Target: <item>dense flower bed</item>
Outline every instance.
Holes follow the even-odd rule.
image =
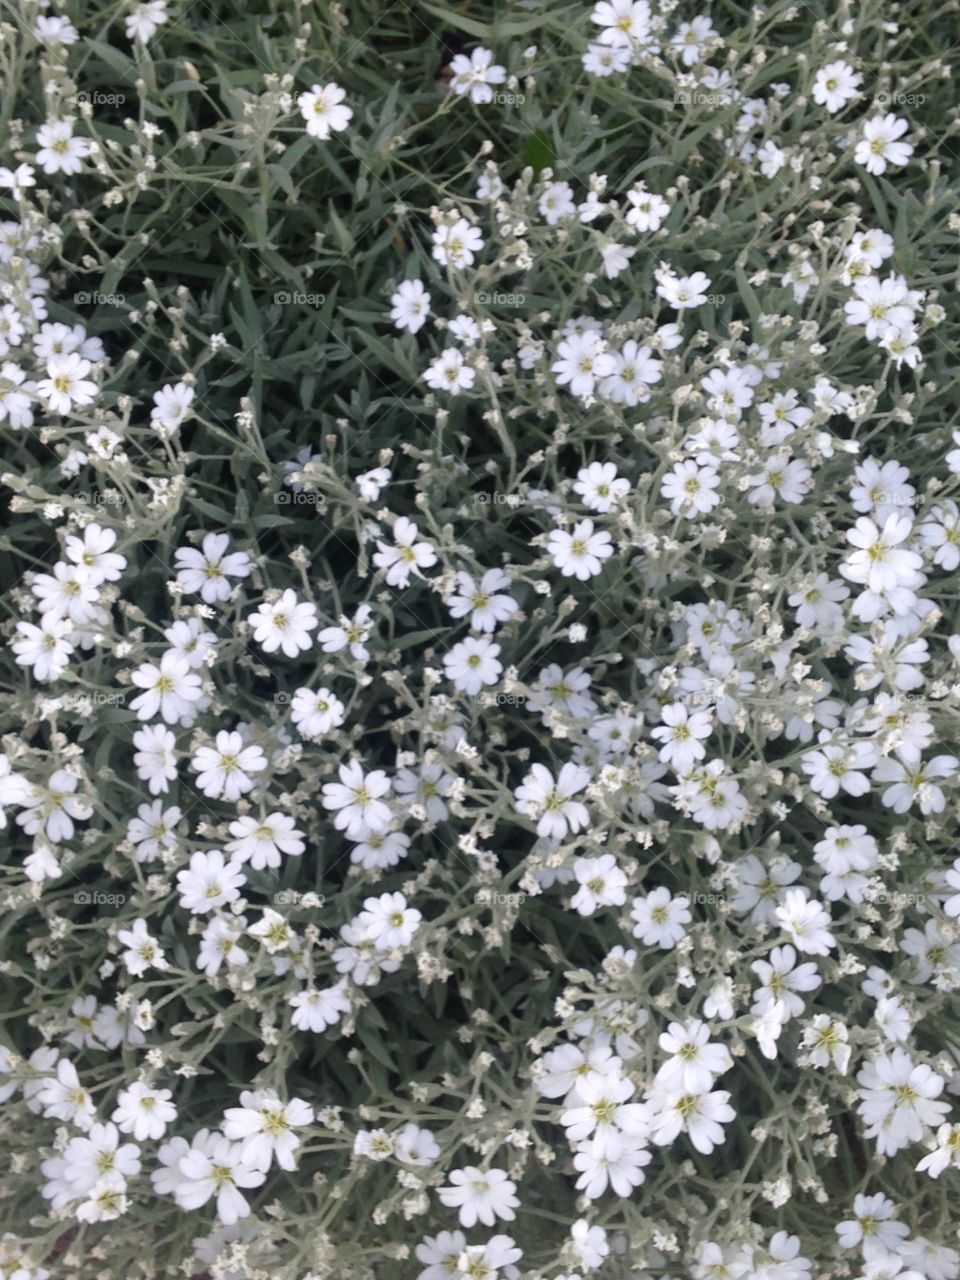
[[[957,4],[689,7],[673,3],[298,5],[290,1],[39,5],[30,0],[0,30],[0,414],[4,529],[0,786],[2,941],[0,1280],[191,1276],[230,1280],[656,1280],[957,1280],[960,1148],[960,786],[960,432],[956,426],[958,117],[951,85]]]

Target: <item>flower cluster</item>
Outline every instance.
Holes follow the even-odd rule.
[[[948,23],[920,0],[881,23],[870,4],[822,19],[780,3],[745,13],[618,0],[560,13],[535,3],[501,16],[426,6],[453,29],[428,33],[416,13],[239,11],[230,20],[153,0],[103,15],[85,3],[0,31],[13,108],[0,152],[0,419],[8,513],[0,626],[0,878],[6,1011],[0,1036],[0,1280],[149,1280],[158,1275],[281,1280],[668,1280],[959,1280],[953,1182],[960,1174],[960,864],[952,838],[960,811],[960,438],[948,415],[956,335],[956,184],[944,173],[957,123],[931,101],[953,64],[929,51]],[[209,52],[188,28],[213,19]]]

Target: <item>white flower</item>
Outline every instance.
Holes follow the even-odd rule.
[[[490,634],[519,610],[516,601],[509,595],[500,593],[511,586],[511,580],[503,570],[494,568],[485,571],[479,583],[468,573],[461,571],[456,574],[456,594],[447,598],[446,603],[452,617],[459,619],[469,615],[472,629]]]
[[[710,18],[705,16],[697,16],[692,21],[681,24],[669,43],[678,53],[680,59],[685,66],[692,66],[703,57],[707,43],[717,38],[717,33],[713,28]]]
[[[845,1074],[849,1063],[851,1052],[847,1027],[841,1022],[825,1014],[819,1014],[814,1016],[809,1025],[804,1029],[803,1046],[808,1051],[807,1058],[815,1067],[826,1068],[832,1064],[841,1074]]]
[[[710,1028],[698,1019],[692,1019],[686,1025],[671,1021],[667,1031],[659,1036],[659,1047],[671,1056],[657,1071],[656,1086],[668,1092],[704,1093],[710,1090],[716,1077],[733,1067],[733,1059],[725,1046],[710,1042]]]
[[[635,922],[632,935],[648,945],[656,945],[665,950],[674,947],[685,934],[685,926],[692,918],[685,899],[672,896],[667,888],[655,888],[647,897],[637,897],[632,902],[631,915]]]
[[[606,463],[595,462],[579,471],[573,487],[574,492],[579,493],[584,504],[590,509],[604,514],[611,510],[630,490],[630,482],[617,475],[616,465],[610,462]]]
[[[195,399],[195,390],[185,382],[179,382],[175,384],[167,384],[154,394],[151,415],[151,426],[165,438],[171,438],[179,428],[192,414],[192,406]]]
[[[89,1130],[96,1115],[93,1101],[88,1091],[80,1085],[78,1074],[74,1065],[62,1057],[57,1064],[54,1077],[41,1083],[36,1096],[36,1103],[42,1110],[44,1116],[73,1124],[82,1129]]]
[[[587,519],[576,523],[571,532],[561,529],[554,529],[549,536],[547,550],[553,559],[555,565],[564,577],[574,576],[580,581],[586,581],[602,571],[602,561],[611,556],[614,550],[609,534],[605,531],[595,531],[592,520]]]
[[[862,78],[847,62],[841,60],[829,63],[818,70],[814,79],[812,94],[815,102],[826,107],[828,112],[835,113],[843,108],[848,102],[857,97]]]
[[[132,41],[137,40],[145,44],[151,40],[161,25],[168,21],[168,14],[165,0],[145,0],[144,3],[137,4],[125,19],[125,31],[128,39]]]
[[[644,233],[658,230],[669,213],[671,206],[660,194],[649,192],[641,185],[633,188],[627,192],[627,199],[630,206],[625,215],[625,221],[638,232]]]
[[[569,832],[575,833],[589,825],[589,816],[586,806],[571,798],[585,788],[590,779],[589,771],[571,763],[565,763],[555,779],[546,766],[534,763],[522,784],[514,790],[518,812],[537,819],[537,835],[563,840]]]
[[[789,936],[792,943],[801,953],[825,956],[837,943],[830,929],[831,919],[828,911],[817,900],[808,900],[806,889],[790,889],[785,894],[782,904],[776,908],[776,918],[781,927]]]
[[[603,379],[615,374],[617,361],[607,350],[603,339],[598,333],[588,331],[568,335],[559,342],[557,349],[557,360],[550,366],[559,386],[568,386],[571,394],[580,397],[587,397],[593,394],[597,379]]]
[[[462,390],[469,390],[474,384],[476,376],[474,369],[467,364],[464,354],[459,348],[450,347],[428,365],[423,375],[428,386],[435,390],[441,390],[453,394]]]
[[[576,214],[576,205],[570,184],[564,181],[555,181],[547,184],[539,200],[538,207],[541,214],[549,226],[554,226],[564,218]]]
[[[626,894],[627,875],[616,865],[616,860],[612,854],[604,854],[597,858],[578,858],[574,864],[574,875],[580,887],[571,901],[571,906],[583,916],[591,915],[600,907],[624,905]]]
[[[24,807],[15,822],[32,836],[42,831],[54,844],[71,840],[75,834],[74,821],[87,821],[94,812],[92,804],[78,794],[79,780],[65,769],[58,769],[49,778],[45,785],[34,785],[16,802]]]
[[[30,407],[33,394],[36,390],[36,384],[27,380],[26,373],[13,363],[8,362],[0,366],[0,423],[7,422],[15,430],[27,428],[33,426],[34,416]]]
[[[670,502],[673,514],[682,515],[688,518],[709,512],[720,503],[720,497],[716,490],[720,483],[719,473],[711,466],[698,466],[695,461],[685,461],[676,464],[664,477],[661,484],[661,495]]]
[[[132,1133],[138,1143],[162,1138],[168,1124],[176,1119],[177,1109],[171,1101],[172,1093],[167,1089],[156,1089],[144,1083],[137,1082],[121,1090],[117,1098],[117,1106],[111,1117],[122,1133]]]
[[[177,881],[181,907],[195,914],[205,914],[239,898],[241,887],[247,882],[238,860],[227,861],[221,850],[195,851],[190,860],[189,867],[177,873]]]
[[[38,626],[21,620],[16,626],[16,639],[10,644],[19,665],[31,667],[36,680],[45,682],[57,679],[67,668],[74,646],[68,638],[72,630],[72,624],[51,614],[44,614]]]
[[[573,1223],[570,1232],[571,1239],[570,1247],[579,1264],[587,1270],[593,1270],[601,1266],[610,1251],[605,1229],[599,1226],[592,1226],[584,1219],[579,1219]],[[576,1280],[573,1276],[566,1280]]]
[[[629,46],[619,46],[613,47],[592,43],[582,56],[582,64],[589,74],[600,77],[605,77],[627,71],[633,58]]]
[[[345,709],[343,704],[326,686],[314,691],[308,688],[297,688],[290,704],[291,717],[301,735],[308,738],[317,738],[330,733],[345,722]]]
[[[761,986],[753,991],[754,1001],[752,1012],[760,1016],[775,1003],[783,1004],[785,1018],[799,1016],[805,1009],[804,1001],[799,993],[816,989],[822,983],[814,963],[808,962],[798,965],[795,947],[786,945],[772,948],[767,959],[752,962],[750,967],[760,978]]]
[[[444,223],[437,227],[433,234],[433,242],[432,257],[442,265],[448,265],[457,270],[472,265],[475,260],[475,254],[484,247],[484,242],[478,229],[464,218],[460,217],[450,223]]]
[[[324,783],[322,790],[322,802],[325,809],[335,813],[334,824],[337,830],[343,831],[349,840],[362,840],[371,832],[385,831],[392,820],[392,813],[388,804],[381,799],[389,793],[392,785],[384,771],[375,770],[365,774],[359,761],[355,759],[339,767],[340,783]]]
[[[225,1225],[231,1225],[250,1213],[249,1204],[240,1189],[252,1189],[264,1184],[266,1174],[243,1155],[243,1145],[218,1136],[207,1149],[194,1145],[177,1162],[179,1180],[173,1189],[178,1207],[189,1211],[198,1209],[215,1197],[218,1217]]]
[[[177,580],[182,590],[188,594],[199,592],[204,602],[210,604],[224,602],[230,598],[233,588],[229,578],[246,578],[253,568],[247,552],[237,552],[226,554],[230,541],[227,534],[205,534],[200,550],[190,547],[179,548],[175,554],[175,561],[178,568]]]
[[[706,750],[702,743],[710,736],[713,728],[709,711],[695,711],[691,714],[684,702],[664,706],[661,710],[663,725],[650,730],[650,736],[663,744],[659,751],[659,758],[663,763],[671,765],[679,775],[685,773],[699,760],[705,758]]]
[[[253,870],[262,870],[267,867],[274,868],[281,866],[281,854],[288,856],[300,856],[306,848],[302,832],[298,830],[293,819],[288,815],[273,811],[264,817],[256,818],[250,815],[243,816],[231,822],[229,830],[233,839],[226,844],[227,851],[232,854],[234,862],[244,863],[249,861]]]
[[[643,1140],[614,1131],[603,1138],[595,1137],[574,1156],[574,1166],[580,1174],[575,1186],[591,1199],[600,1198],[609,1187],[617,1196],[628,1197],[645,1180],[644,1167],[652,1161],[652,1155]]]
[[[595,6],[590,16],[592,21],[602,28],[600,35],[601,44],[629,48],[635,43],[645,43],[650,33],[651,11],[647,0],[601,0]]]
[[[492,1227],[498,1218],[511,1222],[515,1217],[514,1211],[520,1204],[515,1194],[516,1186],[502,1169],[494,1168],[483,1171],[472,1166],[451,1171],[449,1178],[451,1185],[438,1187],[438,1196],[445,1207],[458,1209],[460,1226],[472,1228],[478,1221],[487,1227]]]
[[[927,1126],[938,1126],[949,1109],[948,1104],[936,1100],[944,1087],[944,1079],[925,1064],[916,1064],[904,1050],[895,1049],[889,1054],[881,1054],[875,1061],[867,1063],[857,1076],[861,1099],[858,1111],[867,1125],[865,1136],[876,1139],[878,1154],[892,1156],[903,1147],[922,1140]]]
[[[63,415],[70,414],[75,408],[81,408],[93,403],[98,391],[97,384],[87,378],[92,366],[90,362],[76,354],[51,357],[47,363],[47,377],[38,381],[36,388],[38,396],[44,401],[48,410]]]
[[[274,1092],[243,1091],[240,1095],[240,1107],[227,1109],[224,1114],[223,1131],[226,1138],[240,1143],[243,1158],[257,1168],[267,1170],[274,1158],[280,1168],[292,1172],[296,1167],[294,1154],[300,1145],[300,1138],[292,1130],[311,1124],[314,1118],[313,1109],[302,1099],[294,1098],[283,1104]]]
[[[331,82],[324,86],[315,83],[309,91],[300,94],[297,100],[297,106],[306,124],[306,133],[322,141],[328,140],[333,132],[344,131],[348,126],[353,114],[352,109],[344,105],[345,91],[335,83]]]
[[[503,668],[498,659],[501,647],[484,637],[469,637],[453,647],[444,657],[445,676],[452,681],[457,689],[471,696],[478,695],[484,686],[498,683]]]
[[[217,733],[214,747],[202,746],[197,748],[190,765],[198,775],[197,783],[201,790],[208,798],[234,801],[254,787],[253,775],[263,771],[268,763],[259,746],[245,745],[242,735],[238,732],[221,731]]]
[[[247,623],[252,627],[255,639],[267,653],[274,653],[279,647],[285,656],[293,658],[309,649],[314,643],[309,633],[318,627],[316,608],[313,603],[300,601],[292,589],[286,589],[273,603],[264,601],[256,612],[247,617]]]
[[[907,163],[914,149],[910,143],[899,141],[909,128],[908,121],[889,113],[882,116],[872,117],[863,124],[862,136],[856,145],[854,156],[855,162],[865,167],[869,174],[880,175],[886,171],[888,164],[899,167]]]
[[[323,628],[317,636],[324,653],[338,652],[347,647],[351,656],[358,662],[366,662],[370,654],[365,645],[372,629],[370,619],[373,612],[368,604],[361,604],[352,620],[346,617],[341,617],[338,626]]]
[[[696,272],[688,277],[676,277],[668,267],[657,271],[657,295],[677,310],[690,309],[701,305],[707,301],[707,291],[711,284],[711,279],[701,272]]]
[[[293,1025],[301,1030],[319,1033],[338,1022],[342,1014],[350,1011],[350,1003],[345,994],[345,983],[341,981],[332,987],[322,991],[312,990],[303,991],[291,997],[288,1002],[294,1010],[291,1020]]]
[[[190,670],[188,662],[173,650],[169,650],[162,656],[159,667],[152,663],[144,663],[130,674],[132,682],[144,691],[131,701],[130,707],[142,721],[153,719],[158,713],[167,724],[175,724],[192,716],[194,705],[203,695],[201,678]]]
[[[96,588],[104,582],[118,581],[127,566],[126,557],[111,550],[118,538],[114,530],[104,528],[95,522],[84,527],[82,536],[68,535],[65,539],[65,552],[68,560],[82,567],[86,574],[86,581]]]
[[[396,327],[414,334],[418,332],[426,322],[430,312],[431,296],[425,288],[421,280],[415,279],[402,282],[391,296],[391,308],[390,316]]]
[[[450,65],[452,75],[450,83],[455,94],[462,95],[469,94],[470,100],[476,104],[489,104],[493,99],[493,86],[501,84],[506,80],[506,69],[502,66],[493,63],[493,52],[483,47],[479,47],[474,49],[469,57],[463,54],[456,55]]]
[[[656,1112],[652,1123],[651,1140],[658,1145],[671,1145],[682,1131],[686,1133],[697,1152],[708,1155],[726,1139],[722,1125],[735,1119],[736,1113],[729,1105],[730,1094],[726,1090],[700,1093],[676,1092],[656,1094],[652,1103]]]
[[[383,467],[375,468],[356,477],[355,483],[362,498],[366,501],[373,503],[379,500],[382,489],[390,482],[392,475],[390,469]]]
[[[931,1178],[937,1178],[948,1167],[960,1168],[960,1124],[943,1124],[938,1128],[936,1136],[937,1146],[916,1165],[917,1172],[927,1172]]]
[[[422,570],[433,566],[438,560],[431,542],[417,540],[419,536],[417,525],[406,517],[399,517],[393,525],[394,546],[378,541],[378,551],[373,558],[374,564],[384,571],[386,582],[391,586],[403,588],[408,587],[411,574],[422,577]]]
[[[363,905],[364,909],[358,915],[355,922],[365,937],[379,948],[386,951],[408,947],[422,920],[422,915],[417,909],[408,906],[403,893],[395,892],[365,899]]]
[[[127,822],[127,840],[137,847],[137,863],[145,863],[159,857],[160,853],[177,848],[177,837],[173,829],[184,815],[176,804],[165,810],[162,800],[156,800],[151,804],[142,804],[137,810],[137,816]]]
[[[82,161],[90,155],[90,144],[87,139],[73,136],[73,122],[69,120],[56,120],[40,126],[37,130],[37,142],[40,148],[35,159],[47,175],[62,173],[69,176],[82,172]]]
[[[169,788],[169,783],[177,778],[177,771],[175,749],[176,741],[171,731],[159,725],[151,725],[133,734],[133,745],[136,749],[133,758],[139,779],[147,782],[151,794],[155,795],[166,792]]]
[[[118,931],[118,940],[127,949],[121,956],[129,973],[140,978],[150,966],[162,970],[168,967],[163,950],[149,932],[145,919],[136,918],[131,929]]]

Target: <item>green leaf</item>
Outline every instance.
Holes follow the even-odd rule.
[[[537,176],[546,168],[555,166],[556,159],[548,138],[543,131],[538,130],[529,137],[523,148],[521,155],[521,163],[525,166],[531,166]]]

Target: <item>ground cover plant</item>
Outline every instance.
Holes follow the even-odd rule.
[[[328,1280],[667,1280],[953,1280],[960,1275],[960,750],[960,605],[957,6],[953,3],[496,3],[0,0],[0,975],[0,1280]]]

